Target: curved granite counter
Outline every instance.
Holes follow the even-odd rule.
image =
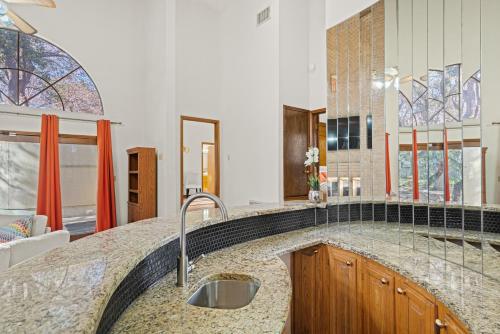
[[[472,333],[500,333],[500,312],[498,306],[500,282],[446,261],[400,246],[351,233],[349,228],[339,224],[334,224],[311,227],[306,224],[296,231],[286,226],[268,233],[266,238],[251,238],[233,241],[229,246],[220,245],[197,265],[190,277],[188,289],[178,289],[174,286],[175,274],[172,270],[142,294],[128,296],[133,303],[121,316],[112,329],[115,332],[205,332],[280,332],[287,318],[291,289],[286,267],[279,259],[279,255],[319,243],[332,244],[375,260],[423,286],[445,304],[470,327]],[[178,225],[175,220],[167,221],[156,219],[118,228],[74,243],[22,264],[0,275],[2,311],[0,315],[0,332],[92,333],[97,331],[102,318],[109,308],[109,302],[120,288],[123,282],[146,258],[178,237]],[[251,275],[261,281],[261,288],[252,303],[240,310],[206,310],[186,305],[186,299],[204,278],[217,274],[235,274]],[[321,217],[323,210],[297,204],[290,206],[261,206],[230,210],[231,219],[244,219],[233,223],[233,228],[245,223],[244,217],[266,215],[259,224],[266,226],[283,225],[283,221],[274,221],[275,217],[285,216],[290,220],[298,221]],[[207,229],[221,225],[210,213],[205,217],[199,213],[191,215],[188,226],[189,231],[204,233],[215,232]]]

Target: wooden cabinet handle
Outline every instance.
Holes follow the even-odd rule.
[[[436,319],[435,322],[436,326],[441,329],[446,328],[447,326],[446,324],[439,319]]]
[[[386,285],[390,282],[385,278],[381,278],[380,281],[383,285]]]
[[[403,295],[407,294],[406,293],[402,288],[397,288],[397,290],[396,290],[398,294]]]
[[[347,261],[345,262],[346,266],[350,266],[348,267],[352,266],[352,262],[351,261]]]

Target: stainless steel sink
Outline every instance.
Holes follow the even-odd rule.
[[[261,284],[252,278],[243,280],[233,279],[223,279],[210,281],[201,286],[188,300],[188,304],[201,307],[220,309],[236,309],[241,308],[249,304],[255,296]]]

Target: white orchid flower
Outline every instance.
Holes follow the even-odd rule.
[[[319,161],[319,149],[316,147],[315,146],[312,150],[313,156],[312,154],[313,161],[314,163],[318,163]]]
[[[311,165],[319,162],[319,149],[316,147],[310,147],[306,153],[306,157],[307,159],[304,164],[306,166],[311,166]]]

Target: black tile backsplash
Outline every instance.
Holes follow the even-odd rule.
[[[337,223],[338,221],[338,206],[336,205],[329,205],[327,206],[328,214],[328,222],[331,223]]]
[[[417,225],[428,225],[428,216],[429,218],[428,211],[428,207],[426,206],[414,206],[414,212],[413,210],[414,218],[414,224]]]
[[[376,203],[373,205],[374,215],[374,221],[385,221],[386,219],[386,204],[384,203]]]
[[[348,222],[349,220],[350,215],[349,212],[349,205],[347,204],[343,204],[339,206],[339,221],[342,222]]]
[[[400,222],[403,224],[413,224],[413,205],[400,205]]]
[[[374,205],[371,203],[363,203],[362,206],[362,221],[373,221],[374,219]]]
[[[440,228],[444,228],[444,208],[435,207],[431,207],[429,210],[430,218],[430,225],[431,227]]]
[[[350,221],[360,221],[361,217],[361,203],[353,203],[349,205],[350,211],[349,213]]]
[[[483,231],[485,232],[496,233],[500,233],[500,212],[488,211],[484,211],[483,214]]]

